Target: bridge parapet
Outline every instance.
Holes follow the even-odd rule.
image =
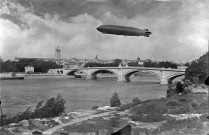
[[[86,74],[86,78],[89,79],[95,79],[97,78],[96,75],[100,71],[106,71],[114,73],[118,77],[118,81],[127,81],[131,80],[128,78],[133,74],[137,72],[142,71],[142,70],[150,72],[154,74],[160,79],[160,83],[162,84],[166,84],[168,83],[168,79],[172,79],[178,76],[184,75],[185,73],[185,69],[181,69],[165,68],[161,68],[143,67],[88,67],[86,68],[72,68],[64,69],[66,73],[74,71],[81,71]]]
[[[182,69],[172,68],[160,68],[146,67],[87,67],[85,68],[64,68],[64,70],[77,70],[92,69],[136,69],[151,70],[156,70],[171,71],[186,71],[186,69]]]

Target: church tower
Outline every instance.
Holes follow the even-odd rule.
[[[61,51],[58,46],[55,50],[55,59],[61,59]]]

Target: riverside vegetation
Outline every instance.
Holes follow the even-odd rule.
[[[132,102],[127,104],[122,104],[119,97],[118,93],[113,93],[113,94],[110,100],[110,106],[116,109],[112,112],[112,110],[99,111],[98,105],[92,108],[98,110],[96,114],[101,114],[107,111],[111,111],[109,115],[105,117],[101,115],[101,117],[95,117],[91,119],[79,123],[74,125],[63,127],[63,130],[67,132],[87,132],[99,130],[103,130],[108,129],[108,133],[112,132],[114,128],[119,128],[124,125],[129,124],[134,127],[133,132],[134,135],[140,133],[145,135],[160,134],[168,134],[172,135],[179,134],[190,134],[194,135],[207,132],[205,128],[203,123],[207,123],[207,106],[208,108],[207,99],[207,94],[203,93],[192,93],[189,83],[186,81],[183,82],[171,83],[168,86],[167,96],[159,99],[153,99],[142,101],[138,98],[134,98]],[[40,101],[37,105],[33,111],[30,107],[24,112],[16,115],[12,117],[7,117],[4,115],[3,121],[5,126],[11,123],[16,123],[23,120],[30,120],[37,118],[50,118],[60,116],[61,120],[68,115],[65,112],[65,101],[60,94],[55,98],[51,98],[43,105],[44,101]],[[61,123],[53,122],[52,127],[60,124]],[[39,130],[46,130],[46,127]],[[34,129],[30,127],[29,129]],[[19,132],[21,131],[15,129]]]
[[[82,133],[98,131],[102,130],[103,131],[107,130],[106,134],[110,134],[116,129],[120,128],[128,124],[132,125],[133,129],[133,135],[143,134],[144,135],[174,135],[178,134],[187,135],[191,135],[204,134],[209,133],[209,124],[207,118],[207,109],[208,105],[207,100],[207,93],[193,93],[190,88],[190,85],[188,85],[188,81],[181,82],[171,83],[168,85],[168,89],[167,96],[159,99],[153,99],[142,101],[137,97],[133,99],[131,103],[126,104],[122,104],[119,97],[118,93],[113,93],[113,94],[110,100],[110,105],[117,111],[108,116],[90,119],[87,121],[76,125],[66,126],[63,130],[67,132],[82,132]],[[93,109],[98,108],[98,107],[93,107]]]
[[[31,107],[27,108],[26,111],[18,113],[17,115],[10,117],[8,117],[5,113],[3,116],[1,121],[3,121],[3,125],[7,125],[12,123],[16,123],[23,120],[26,120],[38,118],[49,118],[58,116],[63,113],[64,113],[65,109],[65,101],[59,93],[56,98],[52,98],[46,101],[44,105],[43,104],[44,102],[42,101],[38,102],[38,103],[35,109],[33,111]],[[0,125],[2,126],[2,122]]]

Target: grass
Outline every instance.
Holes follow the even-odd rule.
[[[19,113],[14,116],[10,117],[7,117],[7,115],[3,115],[3,126],[8,125],[12,123],[17,123],[23,120],[28,120],[38,118],[50,118],[58,116],[63,113],[64,113],[65,109],[65,101],[59,93],[56,98],[52,98],[46,101],[44,105],[42,105],[43,103],[43,101],[40,101],[37,105],[35,110],[33,110],[29,107],[26,111],[22,112]],[[0,123],[0,126],[2,126],[2,123]],[[1,122],[1,117],[0,120]]]
[[[168,115],[163,114],[175,114],[196,113],[200,113],[202,114],[207,112],[207,106],[208,108],[207,99],[208,94],[198,94],[178,95],[172,97],[141,101],[137,98],[131,103],[126,104],[120,106],[117,112],[108,116],[95,118],[72,125],[64,127],[63,130],[66,131],[84,133],[90,132],[97,133],[100,131],[106,131],[110,134],[113,130],[124,126],[127,124],[132,124],[128,121],[131,119],[133,121],[150,123],[157,122],[161,123],[157,127],[153,129],[149,129],[145,127],[138,126],[133,128],[133,134],[152,135],[165,135],[188,134],[194,135],[201,134],[204,128],[202,122],[208,122],[207,118],[206,120],[207,115],[203,115],[200,117],[193,117],[185,119],[176,119]],[[39,127],[29,120],[30,125],[29,130],[32,130],[41,127]],[[130,113],[128,115],[124,115],[119,111],[124,111],[128,109]],[[0,134],[6,134],[6,131],[1,131],[0,129]],[[50,123],[57,125],[52,120],[48,125],[52,124]],[[42,125],[45,123],[39,122],[38,125]],[[97,109],[97,106],[93,107]],[[102,111],[97,112],[101,113]],[[18,130],[15,132],[19,132]]]
[[[135,106],[131,111],[133,115],[132,114],[131,118],[133,121],[150,122],[157,122],[165,120],[165,116],[164,118],[163,114],[176,114],[195,113],[203,113],[207,111],[207,105],[208,107],[207,100],[207,94],[190,94],[186,95],[177,95],[172,97],[153,100],[150,100],[145,102],[141,102],[140,106]]]
[[[110,116],[97,118],[83,122],[79,124],[65,127],[64,130],[68,131],[81,133],[82,132],[92,132],[96,133],[99,131],[107,131],[106,133],[110,133],[114,130],[127,124],[131,124],[129,120],[124,120],[123,117],[128,117],[134,121],[151,123],[154,122],[160,122],[159,126],[153,129],[151,129],[139,126],[133,126],[132,131],[133,135],[175,135],[179,134],[184,135],[190,135],[203,134],[205,129],[202,123],[207,121],[207,115],[203,115],[199,117],[193,117],[185,119],[176,119],[168,115],[163,114],[174,114],[179,115],[177,114],[194,113],[206,113],[207,109],[207,94],[189,94],[185,95],[174,96],[169,98],[165,98],[143,101],[136,103],[132,102],[124,105],[121,105],[118,110],[120,115],[120,111],[128,110],[132,115],[128,115],[124,116],[115,114]],[[163,121],[162,123],[159,121]]]
[[[90,132],[95,132],[101,130],[107,130],[112,132],[113,128],[118,128],[125,125],[126,125],[127,122],[126,121],[121,119],[120,115],[116,114],[112,115],[111,115],[103,117],[94,118],[87,121],[83,121],[82,123],[75,124],[68,126],[64,127],[65,132],[66,131],[75,132],[83,133]],[[122,125],[121,124],[122,122]]]

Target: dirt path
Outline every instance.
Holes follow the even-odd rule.
[[[99,114],[97,114],[81,118],[75,119],[67,123],[64,123],[49,129],[43,132],[43,134],[47,134],[45,135],[51,134],[59,129],[64,127],[70,125],[78,123],[91,119],[99,117],[101,117],[109,115],[112,113],[116,112],[114,111],[110,111],[112,112],[107,112]]]

